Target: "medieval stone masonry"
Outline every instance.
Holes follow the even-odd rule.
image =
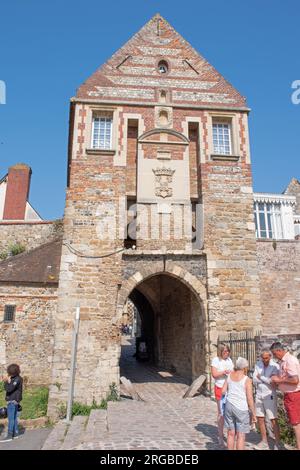
[[[253,193],[248,128],[248,108],[245,99],[159,15],[155,16],[86,81],[71,100],[68,166],[68,184],[63,225],[63,241],[55,228],[39,230],[42,244],[46,233],[51,234],[43,255],[52,259],[50,266],[58,265],[57,273],[37,272],[31,283],[2,275],[0,262],[0,305],[17,304],[15,323],[1,325],[0,362],[2,366],[13,357],[8,342],[15,338],[24,357],[26,372],[31,379],[30,361],[43,368],[42,381],[50,384],[49,414],[56,417],[58,405],[67,400],[70,370],[72,335],[76,307],[80,305],[80,318],[74,400],[89,403],[105,397],[111,383],[119,384],[119,363],[121,351],[120,328],[129,301],[133,303],[140,316],[142,335],[146,338],[152,360],[159,365],[176,371],[190,381],[208,370],[220,334],[245,330],[260,330],[267,334],[287,334],[292,324],[300,331],[299,308],[300,250],[295,235],[297,198],[300,193],[299,182],[295,179],[279,202]],[[30,251],[15,258],[15,267],[34,258],[40,245],[31,241],[32,230],[28,237]],[[278,210],[286,220],[286,232],[278,226]],[[0,223],[2,234],[9,229]]]
[[[261,312],[253,214],[252,186],[247,123],[248,109],[244,100],[161,16],[156,16],[91,77],[79,89],[76,97],[72,99],[71,124],[73,138],[69,157],[70,179],[66,203],[64,241],[73,248],[63,245],[55,333],[52,383],[63,383],[60,390],[53,386],[50,393],[50,409],[60,400],[66,397],[74,309],[80,300],[81,318],[75,391],[75,397],[99,400],[106,392],[111,382],[119,383],[119,365],[120,347],[119,324],[127,297],[137,295],[141,304],[146,303],[153,317],[147,333],[153,338],[153,353],[157,362],[165,366],[172,366],[193,378],[208,367],[212,344],[216,342],[219,331],[250,328],[259,325]],[[174,233],[179,211],[193,203],[203,205],[204,245],[193,251],[188,232],[176,237]],[[122,215],[120,204],[125,208],[130,200],[137,203],[137,211],[147,211],[137,230],[136,248],[104,258],[92,258],[123,249],[125,243],[119,235]],[[234,148],[230,155],[213,155],[212,125],[213,121],[231,124]],[[95,128],[103,118],[103,134],[98,145]],[[99,224],[110,226],[111,237],[99,233]],[[105,148],[107,126],[112,125],[109,145]],[[91,391],[90,375],[96,378]],[[81,257],[76,253],[83,253],[91,258]],[[185,224],[181,215],[180,224]]]

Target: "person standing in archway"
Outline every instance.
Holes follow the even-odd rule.
[[[224,447],[224,436],[223,432],[224,426],[224,420],[221,403],[222,397],[222,389],[226,379],[234,367],[233,363],[230,357],[230,349],[228,345],[223,343],[219,343],[217,350],[217,356],[212,360],[211,367],[211,373],[215,383],[214,388],[214,392],[217,403],[217,421],[218,425],[219,445]]]

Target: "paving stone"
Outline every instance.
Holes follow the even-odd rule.
[[[86,423],[88,419],[87,416],[75,416],[72,421],[72,422],[67,431],[63,444],[61,448],[62,450],[66,450],[74,447],[80,444],[81,444],[82,439],[84,434],[85,428]]]
[[[63,421],[59,421],[53,429],[43,445],[42,450],[55,450],[60,449],[62,445],[68,428],[68,424]]]
[[[182,398],[184,392],[188,389],[188,385],[182,378],[172,375],[161,374],[162,371],[150,365],[137,363],[133,357],[129,347],[127,356],[122,359],[122,374],[130,379],[139,393],[146,401],[142,402],[129,399],[122,399],[117,402],[109,402],[107,410],[93,410],[89,418],[86,429],[80,439],[81,443],[70,448],[84,450],[177,450],[205,450],[209,449],[218,450],[222,448],[218,445],[217,414],[216,402],[202,395],[187,399]],[[246,448],[250,450],[260,439],[258,433],[252,432],[247,437]],[[67,448],[69,444],[66,440],[62,448]]]

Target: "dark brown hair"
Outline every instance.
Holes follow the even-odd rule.
[[[16,364],[10,364],[7,368],[7,373],[10,377],[14,377],[20,374],[20,367]]]

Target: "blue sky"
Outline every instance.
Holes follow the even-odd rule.
[[[0,10],[0,80],[5,81],[7,89],[7,105],[0,105],[0,176],[6,173],[8,166],[20,161],[28,163],[33,168],[30,201],[45,219],[62,217],[64,208],[66,179],[69,99],[75,94],[77,87],[149,20],[157,11],[213,65],[230,82],[246,97],[252,110],[250,117],[250,130],[254,191],[281,192],[293,176],[300,178],[300,106],[291,104],[292,82],[300,78],[300,53],[299,2],[295,0],[250,0],[216,0],[210,2],[199,0],[130,0],[126,1],[74,0],[15,0],[1,5]]]

